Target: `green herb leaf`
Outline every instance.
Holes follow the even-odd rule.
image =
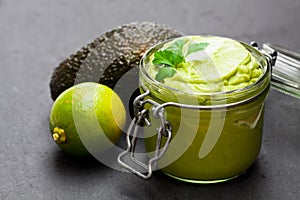
[[[170,67],[164,67],[160,68],[155,78],[156,80],[161,82],[162,81],[167,77],[171,77],[174,76],[175,72],[176,74],[176,70],[174,68]]]
[[[166,50],[162,50],[157,52],[154,54],[153,64],[157,65],[161,65],[164,64],[169,66],[174,67],[178,64],[185,61],[183,56],[177,54],[173,52]]]
[[[194,43],[189,46],[187,55],[188,55],[195,52],[202,50],[203,50],[210,44],[208,43]]]
[[[182,50],[185,43],[185,41],[183,40],[177,40],[176,42],[169,46],[166,50],[171,51],[179,55],[182,55]]]

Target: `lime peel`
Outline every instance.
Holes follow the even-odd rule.
[[[106,86],[101,84],[89,82],[85,82],[74,86],[61,93],[54,103],[50,115],[50,127],[51,135],[56,144],[65,152],[73,156],[77,156],[81,157],[90,156],[104,151],[116,144],[121,134],[126,122],[126,111],[121,99],[119,97],[113,90]]]

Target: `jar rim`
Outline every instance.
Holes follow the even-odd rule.
[[[216,37],[212,35],[186,35],[179,37],[175,38],[166,40],[155,45],[149,48],[142,57],[140,61],[139,67],[140,71],[144,77],[148,79],[151,83],[156,84],[164,88],[165,89],[170,90],[173,92],[185,94],[190,95],[208,96],[213,97],[213,96],[230,95],[238,93],[243,93],[248,91],[252,89],[257,86],[261,85],[262,83],[268,75],[271,67],[269,62],[267,60],[266,56],[256,48],[250,45],[238,40],[234,40],[241,44],[258,60],[263,70],[263,74],[258,78],[258,80],[253,83],[250,84],[245,87],[228,91],[214,92],[200,92],[190,91],[180,90],[166,85],[152,78],[148,73],[145,68],[145,60],[154,50],[158,50],[158,47],[161,47],[162,45],[175,39],[190,37],[196,36],[211,37]],[[262,66],[262,62],[264,62],[264,66]],[[225,38],[227,37],[222,37]]]

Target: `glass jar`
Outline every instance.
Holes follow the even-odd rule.
[[[171,88],[151,78],[147,72],[147,66],[149,62],[149,57],[164,45],[167,41],[153,47],[145,53],[140,64],[140,88],[142,95],[135,99],[135,118],[127,134],[128,149],[119,156],[119,163],[132,172],[144,178],[149,178],[154,168],[159,169],[171,177],[188,182],[205,183],[220,182],[232,179],[246,171],[255,161],[261,148],[263,127],[264,109],[264,104],[269,92],[271,79],[271,66],[275,63],[276,55],[264,54],[256,48],[241,42],[244,47],[256,58],[264,74],[254,83],[244,88],[227,92],[203,93],[189,92]],[[144,130],[144,142],[149,160],[146,164],[137,159],[134,155],[135,144],[137,140],[138,128],[143,125],[149,125]],[[138,166],[144,169],[146,173],[141,173],[131,165],[125,163],[121,158],[130,153],[131,160]]]

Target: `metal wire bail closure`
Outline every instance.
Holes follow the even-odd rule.
[[[278,54],[277,58],[276,63],[272,69],[272,79],[271,83],[274,88],[279,91],[289,95],[300,99],[300,54],[296,52],[290,50],[279,46],[267,43],[263,43],[263,50],[267,52],[277,52]]]
[[[148,99],[144,100],[145,97],[151,93],[148,89],[146,92],[142,94],[135,98],[134,103],[134,110],[135,116],[130,125],[126,134],[127,149],[118,156],[117,160],[119,165],[131,172],[144,179],[147,179],[151,177],[153,170],[156,166],[157,162],[165,153],[167,149],[171,139],[172,135],[172,126],[170,122],[166,121],[164,114],[165,108],[158,103],[152,100]],[[153,112],[153,116],[160,119],[160,125],[157,130],[157,137],[155,151],[153,157],[149,159],[147,163],[145,163],[135,157],[135,149],[137,141],[137,137],[139,130],[141,126],[149,126],[152,124],[149,120],[149,110],[145,109],[144,106],[147,103],[152,105]],[[132,164],[136,164],[146,170],[146,174],[139,171],[132,166],[126,163],[123,158],[128,155],[129,160]],[[165,145],[160,149],[162,137],[166,137],[167,139]]]

